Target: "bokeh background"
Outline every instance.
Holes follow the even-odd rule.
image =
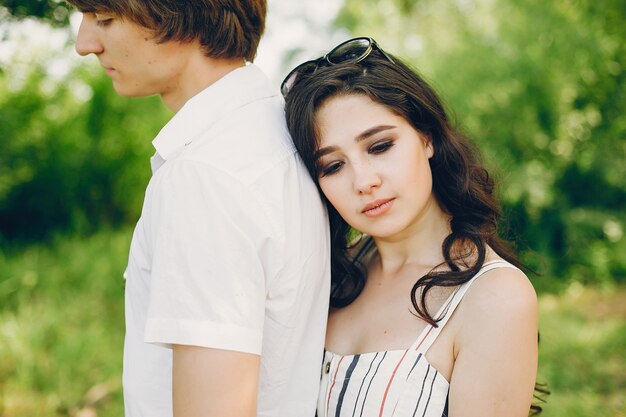
[[[501,233],[515,242],[524,261],[538,273],[530,276],[540,296],[541,330],[539,381],[547,383],[551,392],[542,414],[547,417],[626,417],[626,55],[626,0],[270,0],[268,26],[257,61],[278,84],[289,68],[303,60],[318,56],[351,35],[371,35],[386,49],[407,60],[430,81],[443,96],[458,126],[476,141],[497,181],[506,219]],[[144,189],[150,175],[151,140],[171,115],[157,98],[119,99],[94,58],[78,59],[71,47],[80,17],[58,0],[1,0],[0,5],[0,417],[63,416],[122,416],[121,357],[124,330],[122,281],[132,229],[140,211]]]

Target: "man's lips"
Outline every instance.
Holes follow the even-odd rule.
[[[371,202],[365,205],[362,211],[362,213],[369,217],[374,217],[383,213],[390,209],[394,202],[396,198],[388,198],[384,199],[378,199]]]
[[[106,74],[110,74],[114,72],[115,70],[114,68],[105,66],[106,65],[102,65],[103,68]]]

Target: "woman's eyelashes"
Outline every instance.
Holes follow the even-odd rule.
[[[322,161],[318,161],[318,169],[319,177],[323,177],[335,174],[345,165],[345,162],[341,160],[335,160],[325,163]],[[367,147],[365,151],[369,154],[376,155],[382,154],[386,152],[394,146],[393,140],[389,139],[379,141],[375,142]]]
[[[390,149],[394,144],[392,140],[383,140],[381,141],[375,142],[371,147],[370,145],[368,152],[374,154],[378,154],[383,153]]]
[[[319,172],[319,176],[322,177],[328,176],[338,172],[343,165],[344,163],[341,161],[335,161],[324,165],[323,163],[320,167]]]

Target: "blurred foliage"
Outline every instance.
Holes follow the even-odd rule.
[[[43,20],[54,26],[66,26],[69,22],[69,17],[71,6],[63,0],[2,0],[0,6],[4,7],[14,16],[18,18],[35,17]]]
[[[445,1],[427,0],[347,0],[336,24],[348,27],[356,35],[372,35],[383,47],[414,65],[441,93],[461,128],[478,143],[489,166],[498,179],[510,238],[517,241],[524,260],[532,268],[561,280],[538,285],[556,285],[561,289],[570,281],[605,283],[626,280],[626,240],[623,235],[626,224],[626,73],[626,10],[623,0],[557,0],[550,2],[539,0],[514,1],[468,0]]]
[[[558,280],[535,281],[540,289],[564,289],[571,281],[610,284],[626,280],[626,166],[626,10],[622,0],[556,0],[552,2],[500,0],[347,0],[336,24],[355,33],[374,36],[382,46],[413,64],[441,91],[460,127],[478,142],[492,171],[498,178],[507,223],[502,233],[518,243],[524,261],[532,268]],[[61,78],[51,77],[49,63],[33,58],[26,65],[0,64],[0,242],[35,241],[59,231],[92,232],[104,225],[113,226],[132,224],[139,214],[142,194],[149,176],[148,156],[153,152],[150,141],[169,116],[157,98],[131,99],[118,98],[101,70],[90,65],[78,66]],[[52,1],[5,2],[4,6],[15,15],[33,15],[48,19],[63,2]]]
[[[23,65],[0,72],[0,154],[0,241],[30,241],[45,238],[58,231],[91,233],[103,226],[116,226],[134,223],[139,215],[145,186],[150,175],[149,157],[154,151],[150,142],[170,115],[158,98],[124,99],[116,95],[109,80],[100,69],[88,65],[74,68],[59,80],[49,79],[46,62],[28,64],[28,71],[22,74]]]
[[[23,417],[87,416],[118,417],[123,415],[121,381],[124,328],[124,285],[122,275],[128,253],[131,231],[126,228],[117,232],[103,230],[88,238],[54,238],[51,245],[34,244],[19,251],[0,251],[0,359],[0,416]]]
[[[539,356],[539,380],[548,382],[551,393],[540,417],[626,417],[626,398],[623,394],[626,390],[626,358],[626,288],[615,291],[602,291],[573,283],[559,297],[547,294],[539,298],[541,338]]]

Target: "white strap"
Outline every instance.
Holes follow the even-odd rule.
[[[422,331],[417,339],[413,344],[410,349],[415,350],[423,354],[428,350],[448,321],[471,285],[479,276],[493,269],[504,267],[518,269],[513,265],[506,261],[502,260],[494,260],[483,264],[482,268],[468,281],[460,286],[448,298],[433,317],[441,319],[437,322],[438,326],[436,327],[429,325]]]

